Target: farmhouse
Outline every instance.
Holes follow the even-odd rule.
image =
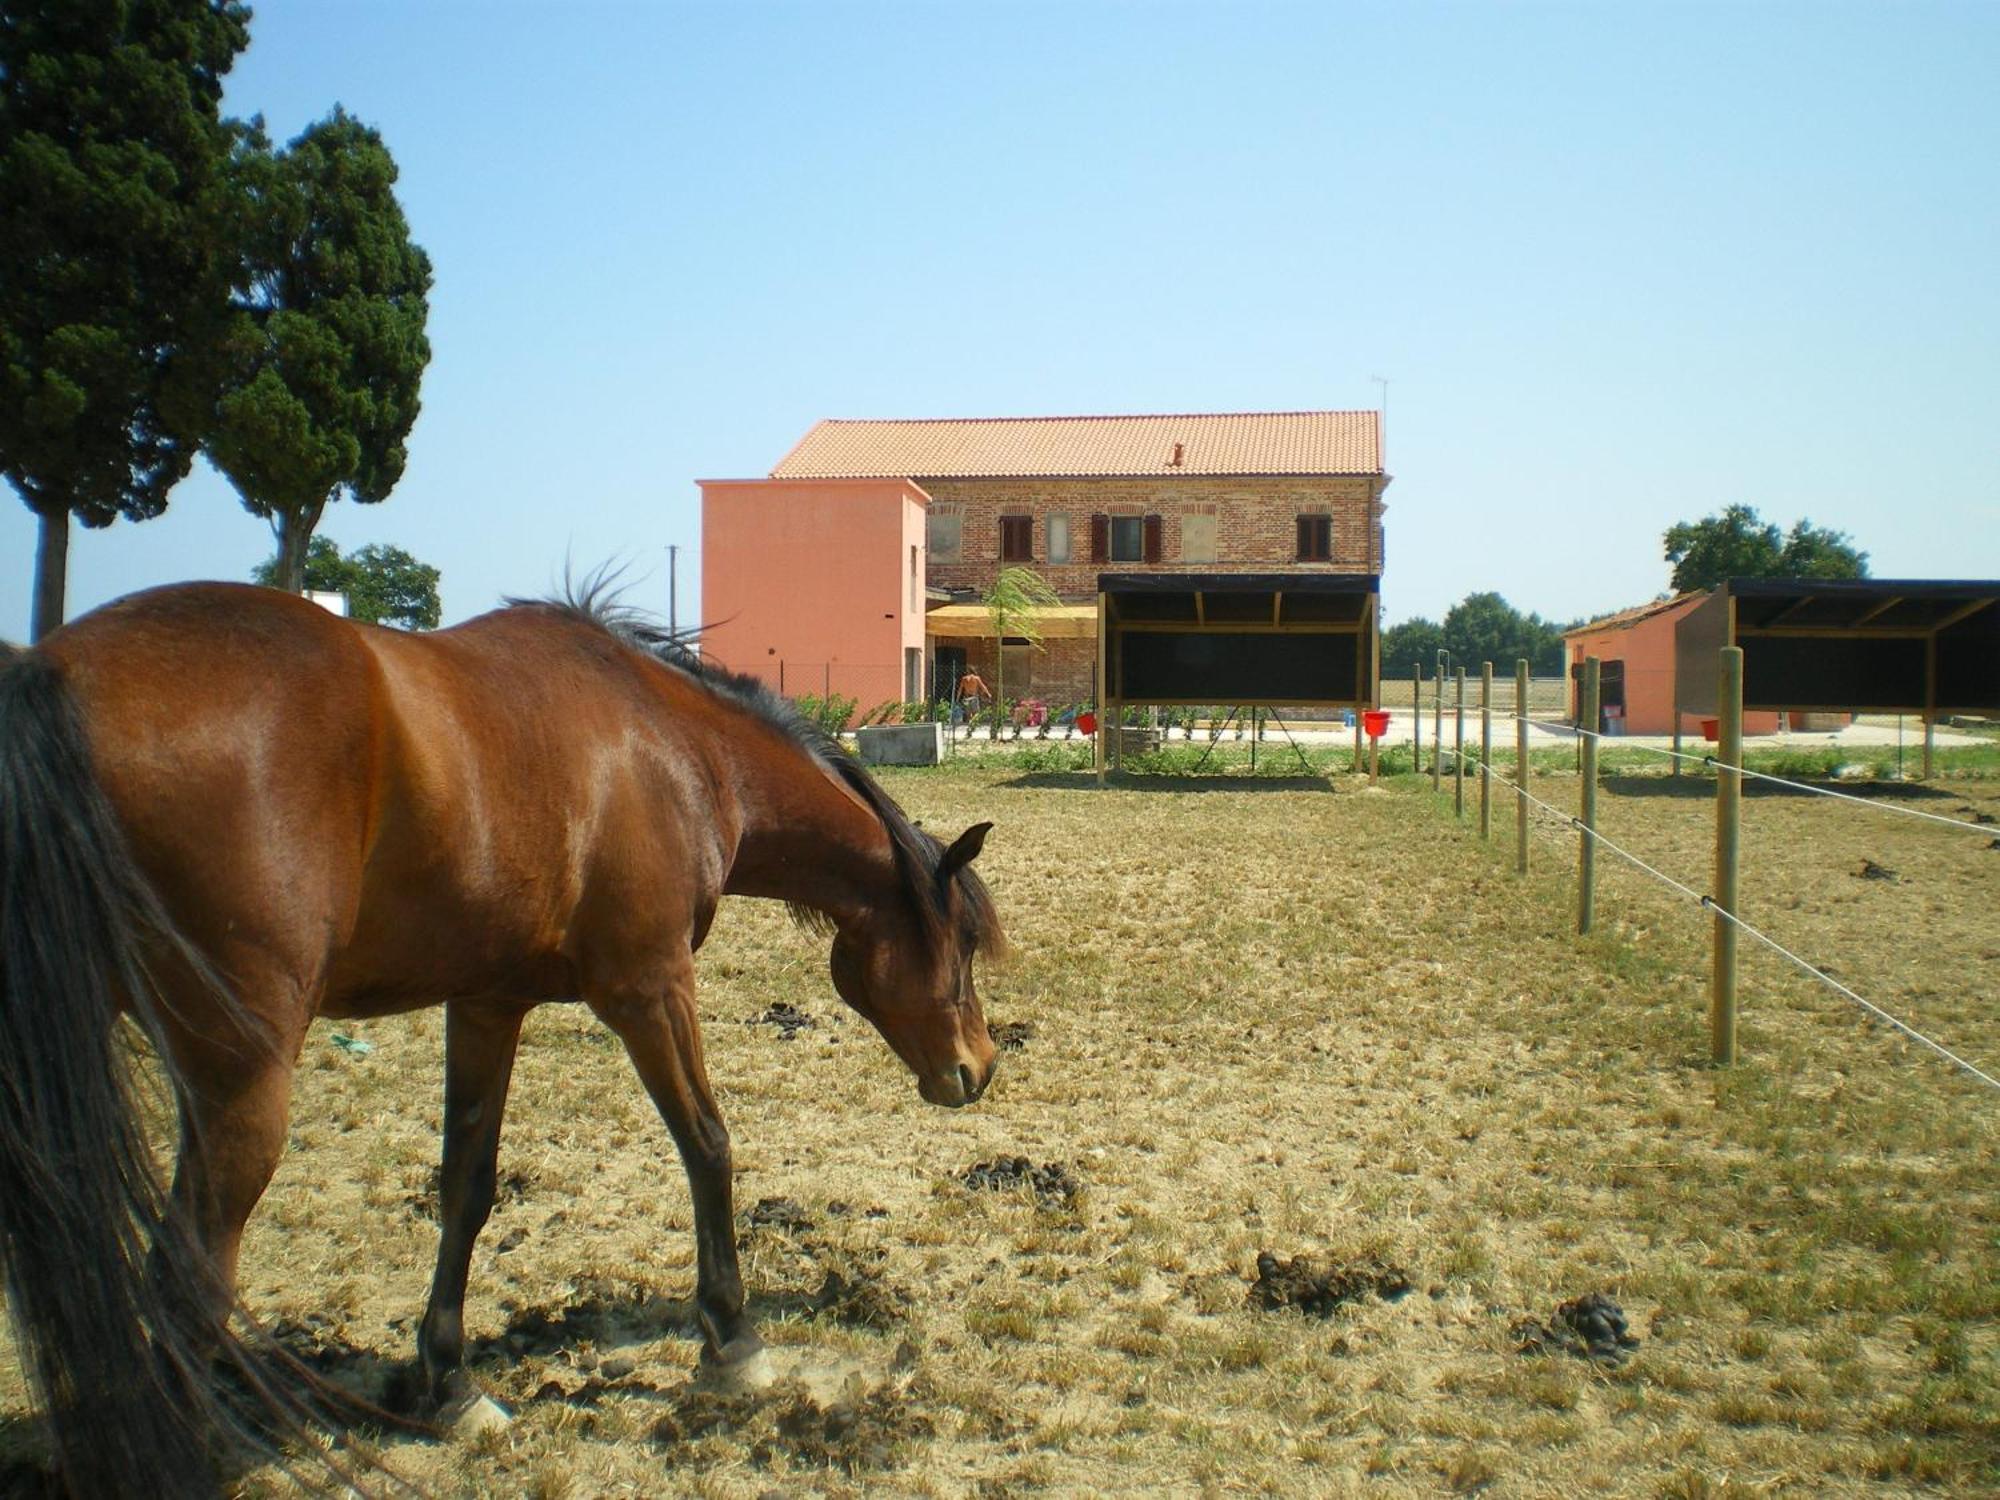
[[[789,693],[832,691],[872,703],[945,695],[968,667],[1014,696],[1073,702],[1096,697],[1101,618],[1129,598],[1135,628],[1154,634],[1132,658],[1135,672],[1153,672],[1145,702],[1184,698],[1176,683],[1209,662],[1202,701],[1224,699],[1212,662],[1262,656],[1260,670],[1232,702],[1357,702],[1373,697],[1376,581],[1383,565],[1383,471],[1379,415],[1369,410],[940,420],[822,420],[763,479],[702,481],[704,651]],[[1007,566],[1034,568],[1063,602],[1038,613],[1042,650],[1019,638],[997,639],[981,597]],[[1233,632],[1238,652],[1190,641],[1209,631]],[[1331,653],[1337,670],[1295,670],[1310,652]]]

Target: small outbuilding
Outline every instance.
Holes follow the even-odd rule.
[[[1600,732],[1615,735],[1700,735],[1700,720],[1715,716],[1713,672],[1707,705],[1697,710],[1682,709],[1676,729],[1676,631],[1680,622],[1705,601],[1705,593],[1686,593],[1615,613],[1564,632],[1571,687],[1571,720],[1580,713],[1581,696],[1577,684],[1585,657],[1598,657],[1600,664]],[[1777,712],[1746,713],[1745,734],[1773,734],[1780,726]]]

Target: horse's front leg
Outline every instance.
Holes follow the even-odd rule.
[[[737,1383],[766,1384],[772,1376],[762,1343],[746,1314],[734,1232],[731,1144],[705,1072],[696,1013],[691,954],[671,965],[669,974],[641,988],[620,988],[585,995],[588,1003],[622,1041],[642,1081],[673,1136],[688,1177],[693,1208],[697,1255],[696,1307],[704,1335],[703,1361]]]
[[[473,1246],[489,1217],[495,1194],[501,1121],[525,1010],[517,1007],[486,1008],[462,1001],[447,1006],[445,1105],[439,1211],[441,1238],[434,1280],[418,1337],[426,1403],[433,1411],[476,1402],[478,1396],[463,1373],[463,1307]]]

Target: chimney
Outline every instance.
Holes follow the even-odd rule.
[[[1169,467],[1179,467],[1183,466],[1184,444],[1176,441],[1173,445],[1172,454],[1168,464]]]

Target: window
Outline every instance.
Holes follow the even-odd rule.
[[[927,519],[927,543],[930,559],[935,562],[954,563],[961,560],[962,515],[954,513],[939,513],[932,510]]]
[[[1050,515],[1046,521],[1048,562],[1053,565],[1070,563],[1072,559],[1069,516],[1064,515]]]
[[[1117,562],[1135,562],[1143,560],[1143,543],[1144,517],[1111,517],[1110,526],[1110,560]]]
[[[999,522],[999,557],[1002,562],[1025,562],[1033,559],[1032,541],[1033,522],[1031,516],[1002,516]]]
[[[1191,514],[1183,517],[1181,524],[1181,561],[1191,563],[1206,563],[1215,561],[1218,523],[1216,515]]]
[[[1302,515],[1297,518],[1297,560],[1305,562],[1327,562],[1331,560],[1331,515],[1315,515]]]
[[[909,611],[914,616],[921,615],[923,611],[923,587],[920,549],[913,544],[909,549]]]
[[[1116,517],[1100,514],[1091,518],[1091,561],[1135,562],[1158,563],[1162,556],[1163,519],[1157,515]]]

